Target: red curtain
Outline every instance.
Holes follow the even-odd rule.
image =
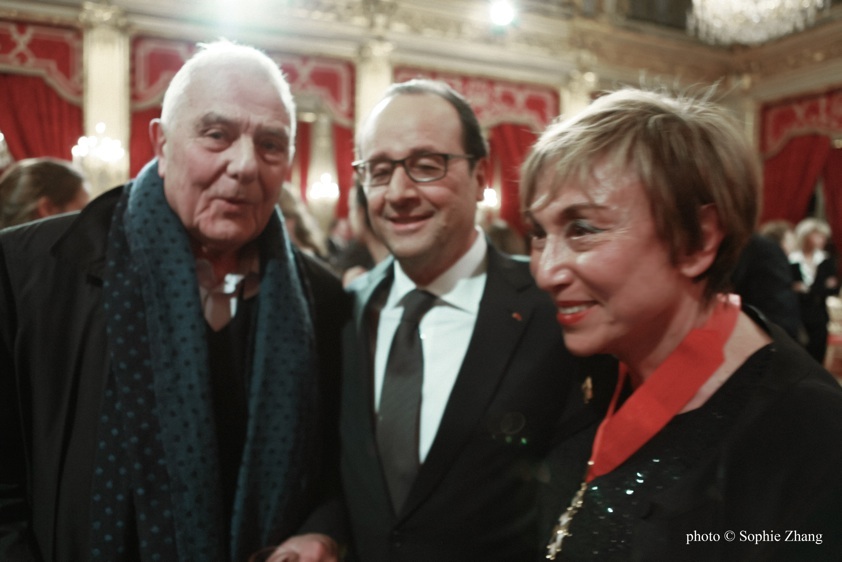
[[[334,155],[337,173],[337,183],[339,187],[340,193],[335,212],[335,217],[348,217],[348,198],[354,183],[354,172],[351,165],[353,161],[354,153],[354,145],[353,130],[349,127],[333,123]]]
[[[154,156],[154,151],[152,142],[149,136],[149,124],[152,119],[159,118],[161,113],[160,107],[154,107],[146,109],[131,112],[130,135],[130,147],[129,151],[130,163],[130,176],[135,177],[145,164],[149,162]]]
[[[526,155],[538,136],[526,126],[511,124],[501,124],[491,129],[489,137],[491,167],[492,171],[499,166],[501,191],[500,212],[500,217],[519,233],[524,234],[526,229],[522,219],[519,197],[519,181],[520,167]]]
[[[53,157],[68,160],[72,159],[71,150],[84,131],[82,109],[64,99],[40,77],[0,73],[0,105],[3,109],[0,113],[0,129],[4,134],[10,152],[16,160],[33,157]]]
[[[308,174],[311,156],[311,145],[312,123],[306,122],[298,122],[296,128],[295,151],[294,161],[290,167],[289,176],[291,177],[293,169],[297,169],[299,176],[299,192],[303,201],[307,201]]]
[[[764,164],[764,210],[762,216],[763,221],[782,218],[795,224],[805,217],[811,195],[819,177],[823,178],[826,217],[832,231],[832,240],[837,251],[842,251],[842,149],[833,149],[831,139],[842,135],[842,88],[837,87],[825,92],[784,100],[764,106],[762,111],[761,132],[761,147],[767,158]]]
[[[823,175],[826,211],[828,222],[831,229],[834,248],[842,254],[842,148],[836,148],[829,151]],[[842,258],[838,263],[842,275]]]
[[[761,222],[776,219],[785,219],[795,224],[804,218],[816,183],[824,167],[831,148],[831,142],[827,136],[813,134],[793,138],[775,155],[764,162],[764,202]]]

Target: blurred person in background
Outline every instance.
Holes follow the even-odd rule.
[[[794,229],[793,225],[789,221],[783,220],[774,220],[764,223],[759,227],[758,232],[762,235],[775,241],[782,249],[787,257],[796,250],[797,246]]]
[[[756,231],[749,239],[732,274],[733,292],[740,295],[744,304],[752,306],[781,327],[794,339],[800,342],[803,332],[798,295],[794,289],[794,278],[787,256],[777,241]]]
[[[286,229],[290,237],[291,242],[304,252],[324,260],[327,254],[327,247],[325,237],[306,205],[295,192],[294,187],[285,182],[279,196],[279,204],[284,220]]]
[[[808,351],[819,363],[823,363],[827,348],[829,315],[826,302],[827,297],[837,295],[839,291],[839,280],[837,276],[836,261],[826,249],[831,232],[827,222],[816,218],[807,218],[798,223],[795,230],[796,250],[789,255],[795,282],[795,289],[800,299],[802,325],[805,329],[807,338],[806,346]]]
[[[0,177],[0,229],[58,214],[81,210],[89,201],[90,184],[81,171],[69,162],[52,158],[30,158],[18,162],[10,166]]]
[[[502,252],[509,255],[528,255],[526,239],[522,236],[503,219],[497,218],[482,225],[483,230],[493,246]]]
[[[376,234],[372,227],[371,220],[368,214],[368,204],[364,189],[360,184],[356,182],[353,196],[349,198],[349,215],[348,219],[352,234],[352,238],[346,247],[338,254],[335,264],[346,286],[357,277],[368,271],[391,254],[389,250]]]

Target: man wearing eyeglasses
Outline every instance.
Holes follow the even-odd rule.
[[[352,559],[368,562],[526,561],[539,559],[553,521],[541,515],[541,494],[550,513],[578,485],[588,452],[583,430],[597,419],[593,402],[587,405],[579,388],[585,377],[606,366],[576,360],[565,351],[553,304],[535,286],[526,264],[494,251],[475,224],[476,207],[486,185],[487,148],[475,114],[464,98],[443,83],[415,80],[391,86],[359,131],[355,168],[367,196],[372,226],[393,255],[348,287],[356,297],[355,318],[344,334],[345,363],[341,430],[343,482],[353,532]],[[557,469],[555,459],[575,449],[578,464],[568,475]]]

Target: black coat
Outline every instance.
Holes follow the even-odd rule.
[[[817,265],[814,281],[806,293],[799,293],[800,306],[802,323],[805,329],[807,338],[806,346],[808,351],[820,365],[824,363],[827,346],[829,314],[826,302],[827,297],[838,294],[839,290],[838,281],[829,285],[829,281],[836,276],[836,263],[834,259],[829,258]],[[800,265],[794,262],[791,266],[795,281],[803,281]]]
[[[732,276],[734,292],[741,296],[743,303],[755,307],[767,318],[780,326],[794,339],[798,340],[801,327],[801,317],[798,296],[793,288],[794,278],[792,269],[785,253],[778,243],[768,237],[755,233],[751,237],[743,251]]]
[[[109,365],[102,292],[106,244],[112,213],[122,190],[116,189],[97,198],[80,214],[52,218],[4,231],[0,237],[0,456],[0,560],[85,560],[89,558],[91,479],[96,431]],[[300,271],[312,299],[322,380],[314,381],[327,405],[320,410],[332,416],[338,411],[339,336],[347,301],[338,279],[314,262],[297,254]],[[314,509],[325,489],[317,478],[299,512],[314,514],[310,521],[290,521],[282,532],[288,535],[303,529],[327,531],[333,516]],[[326,417],[323,422],[325,451],[336,451],[335,422]],[[320,458],[317,466],[336,466],[335,459]]]

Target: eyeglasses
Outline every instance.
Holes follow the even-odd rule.
[[[439,153],[418,153],[399,160],[379,159],[354,161],[352,165],[359,176],[365,187],[378,187],[387,185],[390,181],[396,166],[401,165],[409,178],[418,183],[425,183],[438,180],[446,176],[448,169],[448,162],[452,159],[462,158],[472,160],[476,157],[472,155]]]

